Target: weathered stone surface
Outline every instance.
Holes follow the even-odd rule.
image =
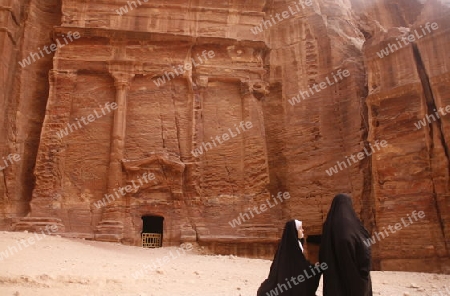
[[[437,108],[450,105],[449,70],[450,8],[444,1],[387,0],[373,1],[353,0],[273,1],[257,0],[240,2],[180,1],[129,1],[101,2],[64,0],[18,1],[10,1],[0,8],[0,50],[6,58],[2,62],[0,104],[4,114],[0,134],[6,140],[0,144],[1,156],[17,152],[23,159],[0,174],[0,229],[30,229],[57,218],[66,236],[139,244],[145,215],[164,217],[163,243],[167,245],[196,241],[216,252],[258,257],[272,257],[284,221],[293,218],[303,219],[307,235],[319,235],[332,198],[338,192],[352,193],[356,210],[370,232],[380,232],[415,211],[425,211],[426,217],[373,245],[375,269],[449,272],[449,168],[450,114],[419,129],[413,125]],[[440,24],[438,30],[381,58],[379,51],[398,42],[396,38],[422,28],[427,22]],[[330,176],[326,170],[384,140],[389,145]],[[65,46],[22,69],[17,62],[58,40]],[[298,12],[278,21],[276,14],[293,10]],[[317,246],[308,247],[310,258],[316,258]],[[180,73],[178,66],[188,63],[192,69]],[[209,149],[195,156],[192,151],[210,145]],[[238,218],[247,219],[235,227],[229,223]],[[251,128],[240,128],[241,123],[251,123]],[[67,135],[57,134],[67,127]],[[298,103],[290,104],[296,95]]]
[[[423,210],[426,215],[424,219],[404,228],[401,232],[386,239],[375,248],[375,256],[384,259],[379,261],[383,269],[405,269],[420,270],[424,265],[424,257],[428,258],[428,271],[437,267],[448,272],[449,268],[448,254],[450,229],[448,224],[450,211],[449,204],[449,156],[450,116],[444,116],[419,129],[414,125],[437,109],[450,105],[449,86],[450,74],[448,70],[450,61],[447,49],[450,43],[450,29],[449,8],[429,1],[423,9],[423,14],[419,16],[406,34],[424,37],[406,46],[397,42],[403,30],[394,29],[375,35],[371,42],[366,43],[365,54],[367,63],[369,95],[367,101],[371,129],[368,140],[383,139],[389,142],[389,146],[384,152],[372,158],[373,191],[376,197],[374,211],[378,231],[383,230],[382,226],[393,225],[400,221],[399,217],[404,217],[409,224],[407,215],[415,211]],[[397,44],[398,50],[381,59],[375,54],[390,44]],[[439,28],[426,34],[422,30],[428,22],[438,24]],[[444,261],[435,257],[448,257]]]
[[[30,210],[31,195],[34,185],[34,178],[33,174],[47,99],[48,99],[48,79],[47,72],[52,68],[52,55],[45,55],[41,57],[35,57],[36,62],[32,62],[29,66],[21,67],[18,62],[29,56],[30,52],[36,52],[46,44],[51,43],[51,32],[53,27],[60,22],[61,2],[56,0],[34,1],[5,0],[0,3],[0,52],[2,57],[0,77],[0,105],[1,109],[0,124],[0,158],[16,153],[20,155],[20,161],[0,171],[0,228],[10,227],[14,219],[26,215]]]

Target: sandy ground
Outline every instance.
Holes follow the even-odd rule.
[[[240,258],[234,256],[202,255],[198,248],[189,246],[154,249],[146,249],[111,243],[106,243],[41,235],[39,241],[35,234],[0,232],[0,295],[30,296],[49,295],[82,295],[187,296],[191,295],[210,296],[255,296],[258,287],[268,274],[271,261],[267,260]],[[392,272],[372,272],[374,295],[450,295],[450,275]],[[321,286],[316,295],[322,295]],[[32,236],[35,241],[33,245],[29,240]],[[28,240],[21,243],[22,238]]]

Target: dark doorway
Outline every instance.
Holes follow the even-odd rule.
[[[307,243],[318,244],[320,245],[322,236],[320,235],[309,235],[307,238]]]
[[[314,263],[319,261],[319,252],[321,241],[322,236],[320,235],[308,235],[306,239],[306,241],[308,252],[308,258],[311,262],[315,262]]]
[[[160,247],[162,246],[163,236],[163,225],[164,217],[154,216],[144,216],[142,217],[143,223],[143,228],[142,232],[143,246],[146,247]],[[148,240],[148,237],[150,237],[153,236],[153,239]],[[159,241],[154,239],[158,237],[160,237]],[[147,239],[144,238],[147,237]],[[155,244],[156,241],[156,246]]]

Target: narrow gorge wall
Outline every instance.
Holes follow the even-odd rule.
[[[0,76],[1,89],[0,94],[1,117],[0,142],[0,149],[2,160],[2,167],[6,167],[4,159],[9,155],[17,155],[19,161],[12,163],[6,160],[9,166],[5,169],[0,171],[0,224],[2,228],[6,228],[25,215],[30,211],[30,201],[35,179],[33,175],[48,94],[48,73],[52,66],[53,55],[35,56],[35,62],[18,64],[24,59],[29,58],[30,52],[35,52],[46,44],[51,43],[53,26],[60,24],[61,12],[61,3],[57,1],[34,1],[4,0],[0,5],[0,34],[1,38],[0,49],[3,58]]]
[[[448,140],[450,133],[448,126],[450,119],[445,113],[436,114],[441,107],[450,111],[448,85],[450,77],[448,72],[450,59],[447,50],[449,43],[449,8],[432,1],[425,4],[413,23],[405,17],[406,24],[410,26],[409,30],[392,28],[386,32],[378,33],[366,44],[365,55],[367,64],[369,95],[367,101],[369,109],[371,129],[369,137],[370,141],[383,138],[391,144],[385,152],[372,159],[373,191],[377,197],[375,205],[376,229],[381,230],[381,226],[392,224],[399,217],[405,217],[419,208],[426,213],[427,227],[418,222],[406,228],[395,237],[387,238],[376,250],[376,255],[385,259],[381,261],[381,268],[386,269],[404,268],[408,269],[426,265],[430,270],[437,266],[447,269],[449,263],[438,258],[447,256],[449,245],[449,227],[448,223],[449,207],[449,169]],[[397,43],[403,35],[414,36],[416,40],[407,45],[403,42]],[[387,57],[379,58],[379,51],[391,45],[392,51]],[[404,250],[399,241],[408,244],[408,251]],[[438,28],[429,30],[430,23],[435,23]],[[427,123],[424,127],[418,123],[427,119]]]
[[[384,231],[408,218],[414,211],[422,210],[427,214],[427,232],[423,233],[424,223],[406,224],[405,230],[389,236],[385,234],[373,245],[374,267],[388,270],[424,270],[448,270],[448,248],[448,192],[449,188],[447,142],[449,131],[445,128],[450,118],[443,116],[440,121],[432,122],[436,127],[430,131],[426,129],[417,130],[414,124],[437,108],[446,106],[449,59],[444,48],[448,47],[448,25],[449,7],[440,2],[370,1],[313,1],[311,6],[306,6],[296,15],[264,31],[266,40],[272,50],[270,56],[270,81],[275,90],[267,101],[265,117],[269,147],[274,145],[270,156],[271,188],[285,187],[297,198],[290,199],[286,219],[296,214],[304,220],[309,234],[321,234],[321,225],[335,192],[347,192],[353,195],[356,209],[367,228],[373,233]],[[438,23],[439,29],[408,47],[400,48],[396,39],[421,29],[427,23]],[[389,146],[350,166],[345,160],[384,140]],[[296,6],[287,1],[274,1],[266,11],[266,15],[273,16]],[[327,81],[333,78],[339,69],[347,69],[351,75],[337,84],[329,85]],[[377,55],[390,44],[397,44],[399,50],[385,57]],[[342,162],[331,177],[324,172],[338,161]],[[327,82],[325,89],[310,89],[321,82]],[[439,98],[434,97],[433,93],[439,93]],[[282,120],[282,125],[273,124]]]
[[[2,63],[0,103],[4,114],[0,151],[5,155],[18,152],[22,160],[0,172],[0,229],[37,230],[50,223],[57,225],[61,235],[139,245],[145,216],[164,217],[163,240],[165,246],[194,240],[216,252],[256,257],[272,257],[284,221],[293,218],[303,219],[307,235],[318,237],[332,199],[336,193],[345,192],[353,196],[355,209],[368,229],[374,234],[401,222],[415,211],[423,211],[426,217],[373,244],[374,269],[449,272],[449,116],[442,116],[420,128],[414,124],[436,110],[449,106],[449,4],[438,0],[415,1],[312,0],[308,1],[266,0],[213,2],[207,1],[120,1],[103,3],[77,0],[10,1],[1,7],[0,49],[6,58]],[[17,63],[57,41],[64,45],[23,68]],[[407,45],[398,40],[416,31],[430,34]],[[426,23],[439,25],[437,30],[422,31]]]

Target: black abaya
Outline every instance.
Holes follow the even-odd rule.
[[[350,197],[344,194],[339,194],[334,198],[326,220],[323,226],[323,230],[319,256],[319,261],[327,263],[328,269],[323,272],[324,281],[323,296],[372,296],[372,291],[371,280],[370,276],[371,260],[370,248],[363,243],[369,238],[369,234],[358,218],[352,206],[352,201]]]
[[[317,269],[312,270],[313,267],[305,257],[299,245],[297,229],[295,225],[295,219],[286,223],[280,243],[271,266],[268,278],[263,282],[257,292],[257,296],[269,296],[273,295],[294,296],[314,296],[320,280],[320,275]]]

